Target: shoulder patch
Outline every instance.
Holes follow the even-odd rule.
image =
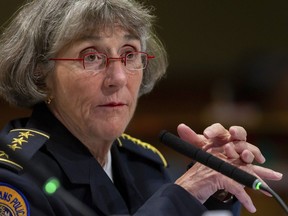
[[[23,169],[22,166],[16,163],[12,160],[13,156],[17,157],[17,155],[21,155],[21,157],[25,157],[25,159],[30,159],[41,147],[49,138],[50,137],[46,134],[42,132],[32,129],[12,129],[5,137],[4,139],[5,143],[3,143],[4,147],[8,150],[9,148],[10,152],[4,150],[6,149],[1,149],[1,145],[0,148],[0,166],[1,164],[6,167],[11,168],[18,171]]]
[[[120,138],[118,138],[118,144],[121,148],[122,147],[127,143],[124,141],[129,141],[137,145],[135,146],[141,147],[146,150],[149,150],[150,155],[152,152],[153,154],[153,156],[157,156],[158,160],[160,159],[160,160],[165,168],[166,166],[167,168],[168,164],[165,158],[159,150],[150,144],[142,141],[127,134],[122,134]],[[127,147],[126,145],[125,147]]]
[[[8,184],[0,182],[0,215],[7,216],[30,216],[30,207],[28,201],[22,192],[16,188]]]

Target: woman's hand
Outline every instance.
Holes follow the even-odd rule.
[[[233,158],[235,159],[240,157],[243,161],[248,164],[253,163],[254,159],[259,163],[264,163],[265,159],[259,148],[247,142],[246,143],[247,134],[246,130],[242,127],[238,126],[233,126],[228,130],[224,128],[221,124],[217,123],[208,127],[204,130],[203,135],[197,134],[194,131],[184,124],[180,124],[177,129],[179,135],[182,139],[199,147],[206,151],[209,149],[213,149],[213,152],[220,152],[225,154],[229,158]]]
[[[175,183],[181,186],[202,203],[203,203],[212,195],[217,191],[223,189],[228,192],[234,195],[239,201],[249,212],[254,213],[256,209],[250,197],[244,189],[244,186],[237,182],[225,176],[218,172],[211,169],[210,168],[199,163],[195,163],[187,172],[178,179],[177,179]],[[270,169],[250,164],[243,163],[241,159],[227,159],[224,155],[220,153],[216,153],[215,156],[224,160],[252,174],[261,179],[259,176],[265,177],[267,179],[278,180],[282,178],[280,176],[276,177],[273,175],[274,171]]]
[[[251,212],[255,212],[256,210],[250,197],[246,192],[242,185],[223,175],[199,163],[195,163],[187,172],[174,182],[182,187],[202,203],[203,203],[212,195],[218,190],[223,189],[228,192],[236,196],[237,198],[243,205],[247,210]],[[218,153],[216,157],[220,157],[220,153]]]
[[[255,161],[261,164],[265,163],[265,159],[259,148],[247,142],[246,143],[247,134],[246,130],[242,127],[238,126],[233,126],[227,131],[221,124],[217,123],[208,127],[204,130],[203,135],[197,134],[190,128],[184,124],[180,124],[177,128],[178,133],[180,138],[206,151],[210,150],[210,153],[221,153],[228,159],[240,159],[245,164],[251,164]],[[272,171],[267,173],[263,173],[255,170],[256,174],[262,179],[275,180],[279,180],[282,178],[282,174],[277,172]]]
[[[180,137],[184,140],[195,145],[200,148],[234,165],[239,167],[256,176],[260,179],[273,180],[279,180],[282,178],[282,174],[266,168],[254,165],[251,164],[255,160],[259,163],[264,163],[265,159],[260,150],[255,146],[247,142],[246,141],[247,134],[244,128],[238,126],[234,126],[227,130],[220,124],[214,124],[204,130],[203,135],[197,134],[191,129],[184,124],[180,124],[177,129]],[[244,186],[225,176],[201,164],[197,163],[189,169],[184,175],[177,179],[175,183],[181,186],[189,192],[201,202],[203,203],[219,189],[224,189],[237,197],[237,198],[249,212],[255,212],[256,210],[251,199],[244,189]]]

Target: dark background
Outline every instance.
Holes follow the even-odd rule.
[[[276,170],[284,173],[284,179],[280,182],[268,184],[288,203],[288,197],[288,108],[288,1],[284,0],[183,0],[179,1],[171,0],[147,0],[143,2],[155,7],[155,13],[158,17],[156,28],[167,49],[170,62],[167,75],[155,88],[151,93],[140,98],[138,108],[127,132],[145,141],[152,143],[164,153],[171,165],[170,169],[173,179],[185,170],[185,166],[190,160],[173,152],[160,144],[157,137],[162,128],[176,133],[176,128],[179,123],[185,123],[193,128],[197,133],[201,133],[208,126],[213,123],[218,122],[225,126],[238,125],[245,127],[248,132],[248,141],[261,148],[267,160],[265,165]],[[255,215],[263,216],[274,215],[284,215],[283,211],[273,198],[269,198],[259,192],[248,190],[258,210]],[[30,110],[26,110],[13,108],[2,102],[0,107],[1,115],[1,127],[9,120],[17,117],[29,115]],[[23,1],[19,0],[0,1],[0,20],[2,24],[19,8]],[[244,209],[242,215],[249,215]]]

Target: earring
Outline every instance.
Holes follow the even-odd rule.
[[[49,104],[47,105],[51,104],[53,98],[54,97],[50,96],[46,99],[45,103],[46,101],[46,104]]]

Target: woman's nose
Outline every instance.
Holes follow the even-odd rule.
[[[112,60],[111,58],[107,65],[106,72],[106,85],[109,87],[116,87],[120,88],[127,84],[127,77],[126,68],[123,61],[122,62],[120,58],[113,58]]]

